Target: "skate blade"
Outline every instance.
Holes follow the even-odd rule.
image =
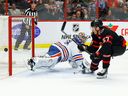
[[[107,74],[106,76],[97,76],[97,79],[106,79],[107,78]]]

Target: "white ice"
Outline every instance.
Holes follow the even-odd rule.
[[[79,74],[74,74],[72,73],[76,70],[71,69],[70,65],[67,62],[63,63],[59,63],[56,67],[51,70],[47,70],[41,69],[34,72],[27,70],[27,68],[26,68],[20,72],[19,72],[15,74],[11,77],[3,78],[5,79],[0,80],[0,96],[128,96],[128,53],[127,51],[124,55],[117,57],[113,57],[115,58],[111,60],[111,65],[109,69],[108,78],[99,80],[100,79],[96,79],[96,74],[92,75],[85,75],[78,73]],[[90,62],[88,53],[83,55],[87,58],[87,60]],[[41,54],[44,52],[37,51],[37,54]],[[101,69],[101,65],[100,68],[98,71]]]

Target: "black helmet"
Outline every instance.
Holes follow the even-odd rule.
[[[101,20],[97,19],[95,21],[94,19],[91,23],[91,27],[98,27],[102,28],[103,26],[103,24]]]

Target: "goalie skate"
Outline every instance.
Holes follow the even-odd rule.
[[[82,71],[83,74],[93,74],[95,72],[91,70],[90,69],[90,63],[85,59],[84,58],[85,66],[85,67]]]
[[[84,69],[77,71],[74,72],[74,74],[79,74],[77,73],[86,74],[93,74],[94,72],[87,68],[84,68]]]
[[[89,69],[91,68],[86,68],[88,67],[84,68],[82,71],[82,74],[92,74],[95,73],[91,70]]]
[[[101,72],[98,72],[97,75],[97,79],[102,79],[107,78],[108,70],[109,69],[105,69],[101,70]]]

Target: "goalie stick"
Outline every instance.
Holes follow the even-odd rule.
[[[68,36],[68,35],[64,30],[66,26],[66,23],[68,22],[64,21],[61,28],[61,32],[65,35]],[[86,50],[85,51],[90,55],[92,54]],[[77,44],[71,37],[72,42],[73,40],[78,46],[78,42]],[[91,37],[89,35],[89,37],[87,39]]]

